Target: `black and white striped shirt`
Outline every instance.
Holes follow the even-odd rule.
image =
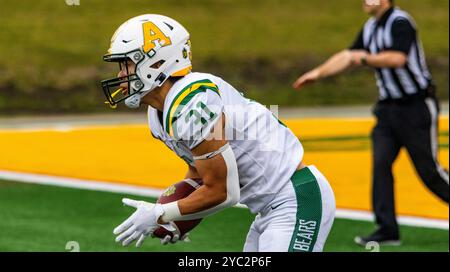
[[[426,92],[432,82],[432,79],[425,60],[425,56],[421,42],[418,36],[416,24],[409,14],[397,8],[391,8],[377,21],[374,17],[368,20],[351,48],[352,49],[364,49],[372,54],[376,54],[387,50],[391,50],[404,52],[408,56],[406,66],[399,68],[375,68],[375,74],[379,91],[379,100],[400,99]]]

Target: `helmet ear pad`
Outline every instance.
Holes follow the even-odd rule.
[[[137,64],[136,69],[136,74],[139,78],[144,84],[144,92],[153,90],[154,88],[159,87],[173,74],[177,71],[178,64],[183,60],[183,51],[184,47],[182,43],[179,45],[174,45],[179,48],[167,48],[163,47],[159,49],[157,53],[152,57],[146,56],[144,60]]]

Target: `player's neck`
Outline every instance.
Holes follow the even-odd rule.
[[[163,112],[164,105],[165,99],[167,95],[174,83],[170,80],[167,80],[161,87],[157,87],[142,99],[143,103],[151,106],[159,111]]]
[[[377,20],[379,21],[388,10],[392,8],[392,5],[386,5],[380,8],[380,9],[376,11],[375,15],[374,15]]]

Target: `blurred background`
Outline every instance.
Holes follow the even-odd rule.
[[[336,195],[338,215],[324,251],[368,251],[353,244],[353,236],[370,233],[373,229],[370,199],[371,177],[371,150],[370,133],[375,121],[370,113],[378,95],[372,70],[364,68],[322,81],[299,92],[292,89],[291,84],[301,74],[321,63],[334,53],[350,46],[367,18],[361,7],[362,1],[348,0],[331,1],[327,0],[304,1],[292,0],[76,0],[0,0],[0,234],[0,251],[67,251],[78,247],[83,251],[241,251],[248,228],[254,217],[245,209],[230,209],[205,220],[191,233],[192,243],[163,247],[153,238],[142,249],[124,248],[114,243],[113,228],[129,215],[130,210],[120,204],[123,196],[154,201],[164,188],[184,178],[185,165],[161,143],[151,137],[146,122],[145,107],[134,112],[121,105],[114,112],[106,105],[99,81],[117,75],[118,66],[102,62],[102,58],[109,46],[111,36],[119,25],[131,17],[146,13],[158,13],[172,17],[184,25],[191,34],[194,70],[216,74],[230,83],[248,97],[267,105],[279,105],[280,117],[300,139],[305,148],[305,161],[318,167],[330,180]],[[428,191],[419,180],[406,153],[402,151],[394,167],[397,210],[402,227],[403,247],[383,247],[381,251],[448,251],[448,207]],[[439,132],[439,159],[448,170],[449,20],[449,0],[396,0],[396,4],[413,15],[417,22],[431,71],[436,82],[443,107]]]
[[[1,0],[0,21],[0,115],[30,113],[110,112],[101,103],[103,96],[98,81],[117,73],[117,67],[103,63],[102,56],[108,48],[110,38],[117,27],[126,20],[138,14],[149,13],[160,13],[175,18],[191,32],[194,70],[211,72],[225,78],[250,97],[266,105],[274,104],[287,106],[369,104],[376,100],[377,94],[371,69],[354,71],[349,75],[340,76],[312,86],[306,92],[293,92],[290,87],[297,76],[320,63],[336,51],[350,46],[367,17],[361,10],[361,1],[349,0],[334,1],[322,0],[310,1],[284,0],[188,0],[143,1],[139,0],[117,1],[91,0],[81,0],[79,5],[67,5],[65,0],[27,0],[15,1]],[[430,68],[439,88],[440,97],[448,100],[448,59],[449,21],[447,0],[397,0],[397,4],[412,14],[419,26]]]

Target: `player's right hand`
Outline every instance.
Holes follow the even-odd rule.
[[[159,224],[158,220],[164,211],[160,203],[155,204],[143,201],[139,201],[126,198],[122,199],[123,204],[134,208],[137,210],[121,224],[112,231],[116,236],[116,242],[120,242],[123,246],[127,246],[136,240],[137,240],[136,246],[139,247],[148,235],[154,232],[158,227],[162,226],[168,231],[175,231],[175,228],[169,224]]]
[[[293,88],[295,89],[299,89],[305,86],[306,84],[315,82],[316,81],[320,78],[320,72],[316,69],[315,69],[303,75],[296,80],[293,84]]]

